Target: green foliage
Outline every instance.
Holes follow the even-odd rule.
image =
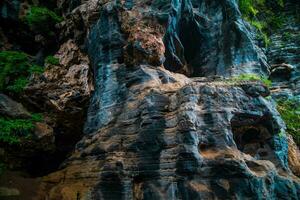
[[[268,37],[271,33],[271,31],[282,27],[283,23],[284,23],[285,17],[277,12],[280,11],[284,6],[284,1],[282,0],[239,0],[239,7],[244,19],[246,20],[259,31],[260,34],[258,39],[262,40],[267,47],[270,42],[270,41]]]
[[[5,142],[10,144],[14,144],[19,142],[20,141],[19,138],[23,136],[27,136],[34,128],[34,126],[31,120],[23,119],[8,119],[0,118],[0,141]]]
[[[292,33],[288,32],[284,32],[282,35],[282,39],[285,41],[289,41],[289,40],[293,39],[293,37]]]
[[[16,93],[22,92],[28,82],[27,78],[32,74],[38,73],[38,74],[43,72],[43,68],[34,64],[33,66],[28,55],[22,52],[12,51],[1,51],[0,54],[0,91],[5,91],[5,90]]]
[[[265,1],[266,0],[239,0],[239,7],[241,12],[245,18],[249,18],[250,19],[254,17],[258,14],[259,10],[258,11],[258,6],[260,6],[264,5]]]
[[[59,65],[59,59],[53,56],[47,56],[45,60],[45,64],[46,63],[53,65]]]
[[[275,29],[274,30],[281,28],[283,26],[285,19],[285,17],[281,15],[272,15],[267,18],[266,19],[266,23],[269,27],[271,29]],[[265,27],[267,28],[269,28],[267,27]]]
[[[258,39],[263,41],[266,46],[268,46],[270,44],[270,40],[268,35],[264,32],[265,27],[267,26],[266,23],[259,21],[255,20],[252,20],[248,22],[257,29],[260,33],[258,36]]]
[[[29,82],[27,78],[23,77],[19,77],[19,78],[15,80],[13,84],[8,86],[6,89],[9,91],[16,93],[19,93],[23,91],[26,86]]]
[[[17,144],[20,142],[20,138],[30,136],[35,127],[33,122],[37,122],[42,121],[42,115],[38,114],[32,114],[32,115],[31,119],[7,119],[3,117],[0,117],[0,142],[4,142],[10,144]]]
[[[32,74],[42,74],[44,72],[44,68],[40,66],[36,65],[32,65],[29,69],[28,71]]]
[[[31,116],[32,118],[30,119],[34,122],[39,122],[43,120],[43,116],[41,114],[37,113],[33,113]]]
[[[53,30],[55,25],[63,20],[63,18],[59,16],[54,12],[48,9],[49,8],[42,7],[32,6],[29,11],[25,18],[26,23],[28,24],[31,29],[37,32],[45,34],[51,33],[51,30]]]
[[[300,146],[300,103],[295,100],[279,100],[277,103],[277,109],[281,115],[281,116],[285,122],[287,127],[287,132],[291,135],[292,135],[294,139],[298,146]]]
[[[272,84],[272,82],[265,77],[259,76],[255,74],[241,74],[241,75],[233,77],[233,81],[260,81],[268,87],[270,87]]]
[[[13,77],[18,77],[24,75],[26,75],[26,70],[30,65],[29,60],[28,62],[28,57],[25,53],[21,52],[11,51],[4,51],[0,52],[0,90],[4,90],[9,80],[6,80],[10,77],[15,78]]]

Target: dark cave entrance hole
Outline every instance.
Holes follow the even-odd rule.
[[[198,22],[193,15],[185,15],[180,17],[178,16],[176,24],[171,23],[167,29],[167,31],[164,37],[165,53],[165,61],[163,64],[166,69],[172,72],[179,73],[183,74],[189,77],[204,77],[212,73],[213,69],[204,69],[203,67],[207,61],[207,51],[206,47],[208,46],[207,37],[204,35]]]
[[[74,149],[77,142],[81,139],[83,131],[78,131],[83,129],[78,127],[77,131],[73,130],[72,132],[66,134],[64,129],[56,126],[55,130],[56,134],[55,146],[55,151],[45,152],[42,151],[38,152],[30,158],[28,164],[25,168],[28,173],[33,177],[40,177],[56,171],[60,168],[61,164],[65,161]]]
[[[232,132],[234,140],[238,149],[244,153],[248,154],[257,159],[266,160],[270,160],[273,154],[272,147],[271,149],[270,142],[273,136],[272,136],[274,132],[272,123],[271,119],[266,117],[248,116],[235,116],[231,121]]]

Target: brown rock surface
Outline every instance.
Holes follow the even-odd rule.
[[[300,153],[299,148],[295,143],[293,140],[292,136],[288,135],[288,139],[289,149],[288,153],[289,159],[288,157],[289,165],[294,174],[300,177]]]
[[[46,70],[43,75],[35,79],[31,83],[26,89],[26,93],[28,101],[36,105],[36,107],[46,108],[50,108],[57,112],[69,112],[72,114],[79,113],[84,108],[83,104],[88,100],[93,89],[91,76],[89,66],[89,60],[87,56],[83,54],[73,41],[70,40],[62,45],[56,56],[59,60],[59,65],[49,65],[48,63]]]

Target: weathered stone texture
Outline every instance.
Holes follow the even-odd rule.
[[[59,171],[44,178],[44,186],[50,189],[47,195],[50,199],[70,199],[76,197],[82,199],[262,199],[300,199],[300,180],[292,174],[288,164],[288,143],[285,135],[285,126],[273,104],[264,98],[270,93],[266,87],[257,82],[234,83],[214,76],[229,76],[248,72],[260,74],[268,73],[265,55],[257,48],[252,40],[252,34],[241,18],[235,1],[184,1],[101,1],[99,16],[94,25],[88,28],[86,46],[94,72],[95,90],[91,99],[85,126],[85,136],[77,143],[75,151],[64,163]],[[201,76],[211,76],[208,78],[198,78]]]

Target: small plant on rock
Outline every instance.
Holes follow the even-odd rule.
[[[291,135],[292,135],[294,139],[298,146],[300,146],[300,104],[297,100],[293,99],[289,99],[291,100],[279,100],[277,103],[277,109],[281,115],[282,119],[285,121],[287,128],[287,132]]]
[[[45,60],[45,64],[46,63],[53,65],[59,65],[59,59],[53,56],[47,56]]]
[[[36,65],[32,65],[29,69],[28,71],[32,74],[42,74],[44,72],[44,68],[40,66]]]
[[[32,6],[26,16],[25,19],[26,22],[32,30],[37,32],[40,33],[46,34],[51,33],[52,30],[54,29],[55,25],[63,20],[63,18],[59,16],[54,12],[48,9],[49,8],[42,7]]]
[[[6,88],[7,90],[15,93],[19,93],[23,91],[26,86],[29,82],[27,78],[23,77],[21,77],[17,79],[12,83],[14,84],[10,85]]]
[[[284,5],[284,1],[282,0],[271,0],[273,1],[265,0],[239,0],[238,2],[240,11],[241,11],[243,18],[247,21],[254,27],[258,30],[259,36],[258,34],[258,39],[264,41],[265,46],[269,46],[270,42],[269,36],[273,30],[281,28],[284,22],[285,18],[283,15],[279,14],[281,9],[283,9]]]
[[[42,115],[38,114],[32,114],[32,117],[29,119],[10,119],[2,117],[0,117],[0,142],[2,142],[10,144],[17,144],[19,143],[21,138],[30,136],[35,127],[34,123],[37,122],[42,121]]]
[[[256,74],[241,74],[241,75],[233,77],[232,80],[235,81],[260,81],[268,87],[270,87],[272,84],[271,80],[267,79],[266,77],[260,76]]]
[[[43,72],[44,68],[36,65],[32,65],[31,59],[30,59],[29,55],[26,54],[22,52],[12,51],[1,51],[0,54],[0,91],[7,91],[11,92],[18,93],[22,92],[24,88],[25,88],[29,81],[28,80],[31,74],[38,74]]]

